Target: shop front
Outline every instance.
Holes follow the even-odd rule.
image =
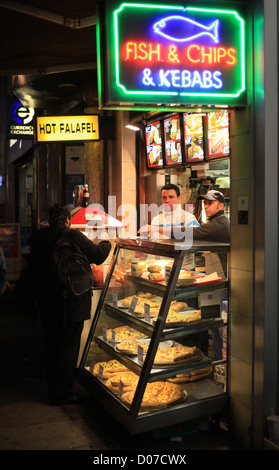
[[[118,194],[119,204],[136,200],[138,210],[136,228],[142,220],[139,210],[141,204],[160,203],[160,187],[173,181],[180,186],[183,204],[193,204],[198,218],[202,222],[202,213],[196,205],[196,195],[210,188],[217,188],[224,193],[226,200],[226,212],[230,219],[231,239],[229,258],[229,308],[228,313],[226,394],[230,413],[230,429],[245,448],[267,448],[277,445],[268,439],[267,420],[272,403],[278,403],[277,376],[276,367],[265,361],[265,351],[277,361],[277,338],[267,345],[267,325],[273,325],[278,333],[277,321],[266,310],[267,298],[278,300],[272,276],[277,277],[277,265],[273,269],[262,261],[270,258],[272,249],[276,253],[276,240],[268,230],[269,211],[256,190],[256,185],[264,193],[263,171],[269,158],[265,153],[262,129],[265,129],[263,107],[261,54],[268,51],[262,42],[263,26],[259,19],[264,18],[268,23],[274,15],[275,4],[267,6],[266,2],[246,3],[241,10],[239,2],[226,2],[226,9],[202,5],[198,8],[184,9],[178,4],[172,5],[124,4],[117,2],[106,2],[99,26],[99,52],[100,58],[99,97],[102,108],[116,110],[118,148],[111,152],[109,170],[109,194]],[[112,389],[106,386],[101,372],[94,370],[94,364],[115,356],[101,326],[105,317],[107,330],[127,323],[134,328],[130,318],[119,312],[118,300],[124,296],[112,283],[116,279],[110,278],[101,300],[83,359],[82,368],[91,386],[101,392],[101,402],[121,419],[126,408],[134,426],[133,432],[137,432],[137,420],[144,426],[140,406],[145,384],[155,382],[159,375],[151,366],[163,326],[156,323],[155,333],[147,333],[146,328],[137,327],[151,337],[151,346],[133,401],[122,403],[119,383]],[[202,399],[197,406],[177,405],[183,408],[183,419],[195,417],[204,411]],[[163,302],[166,309],[176,290],[177,272],[174,268],[171,285],[167,285],[168,293]],[[138,365],[131,367],[131,360],[115,354],[123,366],[139,374]],[[170,422],[175,422],[178,413],[176,407],[169,413],[160,413],[164,425],[170,415]],[[116,258],[121,256],[121,249],[134,250],[123,243],[117,247]],[[267,77],[273,76],[275,65],[268,61]],[[274,393],[266,392],[265,381],[275,384]],[[126,129],[127,124],[137,125],[140,130],[135,137],[134,131]],[[262,210],[265,225],[260,224],[260,214],[255,208],[256,201]],[[146,250],[156,258],[158,247],[146,246]],[[183,21],[183,27],[179,29],[178,22],[171,30],[170,21]],[[269,169],[268,174],[277,186],[276,174]],[[265,246],[264,232],[269,235],[270,247]],[[160,427],[160,420],[155,412],[153,423]],[[269,45],[274,44],[271,33],[266,38]],[[222,35],[222,24],[226,24],[226,37]],[[134,287],[129,295],[134,296],[139,289]],[[167,312],[162,310],[161,317],[166,320]],[[221,134],[223,146],[217,146]],[[272,283],[263,283],[266,275]],[[160,377],[167,378],[169,371]],[[181,35],[187,30],[187,38]],[[272,138],[270,145],[276,144]]]
[[[250,434],[254,411],[251,393],[253,382],[253,339],[251,324],[254,313],[252,300],[254,271],[253,258],[253,240],[254,220],[253,207],[254,169],[252,148],[254,139],[251,63],[251,27],[248,4],[243,8],[231,1],[225,8],[205,6],[186,8],[178,3],[171,6],[163,2],[155,6],[147,3],[135,4],[108,1],[101,7],[96,41],[99,47],[99,101],[102,108],[113,110],[117,113],[117,127],[118,149],[112,150],[109,159],[109,193],[119,195],[117,208],[126,203],[137,203],[136,229],[151,220],[144,220],[141,210],[143,205],[161,204],[161,188],[164,184],[175,183],[179,186],[183,204],[193,205],[193,211],[200,223],[204,222],[202,207],[197,204],[197,196],[212,188],[220,190],[225,196],[225,209],[231,226],[231,244],[228,255],[229,262],[228,279],[223,279],[229,292],[229,309],[225,322],[219,305],[212,324],[203,323],[205,309],[201,308],[201,323],[192,325],[192,330],[179,324],[178,330],[166,333],[170,305],[179,298],[185,302],[192,296],[191,285],[182,292],[177,290],[182,256],[174,255],[171,247],[147,241],[139,242],[136,247],[123,240],[116,247],[112,275],[108,278],[89,337],[81,365],[82,378],[90,389],[97,390],[101,403],[133,432],[178,422],[196,418],[203,415],[229,409],[231,428],[244,447],[249,447],[254,436]],[[222,322],[224,355],[216,365],[210,356],[210,347],[202,354],[210,361],[211,373],[202,382],[196,381],[196,393],[187,382],[183,389],[187,396],[185,400],[180,397],[172,406],[146,407],[144,391],[162,381],[167,382],[180,374],[203,369],[200,364],[175,362],[175,368],[160,364],[156,368],[157,347],[168,340],[180,345],[194,333],[214,329],[214,321]],[[117,338],[111,339],[108,335],[116,335],[126,326],[127,333],[135,330],[149,338],[150,344],[146,357],[122,349]],[[127,299],[139,298],[139,291],[156,295],[161,309],[150,323],[148,310],[141,314],[130,306],[127,311],[119,304]],[[149,265],[156,264],[156,260],[172,265],[171,278],[151,282]],[[111,383],[106,365],[115,359],[119,368],[131,375],[129,385],[131,389],[128,397],[125,379]],[[132,273],[132,265],[125,265],[124,260],[132,263],[135,257],[145,262],[145,273],[135,282]],[[219,285],[211,285],[194,293],[200,302],[203,292],[219,290]],[[209,383],[222,389],[220,395],[211,390],[202,395]],[[206,246],[197,248],[194,243],[193,250],[204,252],[213,248]],[[137,134],[126,128],[130,124],[139,127]],[[250,338],[249,343],[243,344],[243,337]],[[241,392],[239,386],[241,376]]]

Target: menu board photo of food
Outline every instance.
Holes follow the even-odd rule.
[[[166,165],[182,164],[181,134],[180,117],[178,113],[177,115],[171,117],[164,120],[164,133],[165,153]]]
[[[187,162],[200,161],[204,159],[204,149],[203,126],[203,114],[192,114],[184,113],[183,116],[184,131],[185,149],[185,157]]]
[[[208,113],[207,119],[208,139],[208,153],[207,157],[212,158],[224,156],[228,155],[230,151],[229,126],[229,113],[225,111],[214,112]]]
[[[162,143],[161,129],[161,125],[160,121],[158,121],[147,125],[145,129],[146,144],[147,164],[147,168],[158,168],[163,167]]]

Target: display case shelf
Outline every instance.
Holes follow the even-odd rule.
[[[227,276],[210,283],[176,287],[185,254],[190,253],[197,254],[214,252],[220,254],[225,253],[228,258],[229,245],[206,242],[193,243],[189,250],[171,241],[135,240],[119,240],[116,245],[109,273],[93,321],[79,369],[80,380],[86,388],[95,393],[99,402],[133,434],[195,418],[207,414],[221,411],[227,405],[227,373],[226,354],[216,362],[204,349],[204,337],[208,338],[208,331],[227,327],[228,323],[223,321],[218,306],[210,310],[211,318],[203,318],[199,308],[186,304],[203,293],[223,292],[230,285]],[[114,342],[107,337],[108,332],[118,335],[117,341],[148,339],[149,345],[143,356],[120,352]],[[155,393],[156,405],[146,407],[146,393],[166,385],[172,388],[181,399],[165,404],[160,402],[161,395]],[[167,282],[155,282],[147,277],[152,268],[168,265],[170,270]],[[139,259],[146,270],[143,276],[132,275],[131,264],[133,258]],[[178,311],[178,319],[173,327],[170,313],[180,301],[186,306],[183,311]],[[141,309],[140,313],[123,306],[124,300],[129,303],[136,298]],[[128,400],[125,377],[131,377],[132,399]],[[144,304],[148,304],[150,309],[158,309],[148,319],[143,314]],[[175,353],[185,352],[185,359],[175,358]],[[173,354],[175,359],[170,359],[169,354]],[[194,352],[192,358],[190,352],[192,347]],[[159,357],[167,358],[160,362]],[[120,389],[116,387],[119,379]],[[184,315],[190,315],[186,321]],[[97,373],[99,366],[101,374]]]
[[[228,288],[228,280],[221,280],[215,282],[193,285],[183,287],[175,288],[173,296],[174,299],[179,299],[195,297],[198,293],[214,291]],[[165,282],[155,282],[139,277],[128,275],[126,275],[127,280],[137,282],[138,285],[143,287],[148,288],[155,292],[159,294],[165,294],[166,286]]]
[[[172,377],[180,373],[192,371],[207,367],[212,364],[210,363],[212,362],[208,357],[204,356],[197,362],[181,364],[176,366],[168,367],[156,367],[151,369],[150,374],[148,381],[150,382],[164,378],[168,377]],[[110,344],[106,342],[100,337],[95,337],[95,341],[99,346],[110,354],[110,356],[116,359],[120,362],[139,375],[141,374],[142,370],[143,363],[138,359],[136,355],[130,356],[117,352],[114,347]]]
[[[175,339],[179,337],[184,337],[191,334],[200,332],[208,330],[210,328],[217,328],[225,326],[224,320],[220,317],[218,318],[213,318],[203,319],[196,322],[189,323],[185,329],[185,325],[178,327],[165,326],[165,328],[162,332],[161,337],[163,339]],[[109,304],[105,304],[104,307],[108,315],[114,318],[118,319],[135,328],[139,331],[149,336],[153,335],[154,327],[156,320],[151,319],[150,322],[147,321],[143,318],[137,318],[126,310],[122,310]]]

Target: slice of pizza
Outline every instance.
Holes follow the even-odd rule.
[[[115,334],[115,341],[120,341],[124,339],[136,339],[145,336],[144,334],[137,331],[126,325],[124,325],[112,329],[108,329],[107,332],[107,337],[108,341],[112,341],[112,332],[116,333]]]
[[[107,337],[108,341],[111,341],[112,339],[112,332],[116,333],[115,334],[115,340],[118,341],[129,336],[131,333],[131,328],[128,326],[127,325],[123,325],[112,329],[111,328],[107,330]]]
[[[118,344],[117,344],[116,348],[120,353],[125,354],[134,354],[136,355],[138,351],[138,346],[140,346],[143,348],[143,352],[146,353],[149,345],[145,343],[141,343],[141,342],[136,340],[136,338],[131,338],[133,339],[127,339],[123,340]]]
[[[210,365],[209,367],[200,369],[199,370],[191,371],[179,374],[173,377],[167,379],[168,382],[176,383],[180,383],[189,382],[200,380],[204,378],[209,376],[212,372],[212,368]]]
[[[112,373],[119,372],[128,371],[129,369],[118,361],[114,359],[113,360],[106,362],[99,362],[95,364],[94,363],[93,371],[93,375],[98,377],[100,365],[103,369],[103,373],[102,378],[106,379],[109,378]]]
[[[133,314],[139,317],[144,317],[145,315],[145,311],[144,304],[142,305],[136,306],[135,310],[134,310]],[[158,316],[160,308],[155,306],[155,307],[151,305],[150,308],[150,316],[153,317]]]
[[[195,355],[197,353],[198,349],[194,346],[195,347],[179,346],[175,346],[165,349],[159,349],[155,355],[154,364],[171,364],[182,360],[189,359]]]
[[[154,294],[148,293],[140,293],[138,294],[132,295],[125,298],[120,301],[121,305],[125,307],[129,307],[131,303],[133,298],[135,297],[139,300],[137,301],[140,302],[149,301],[154,298]]]
[[[186,315],[182,313],[180,313],[176,311],[171,308],[168,313],[166,321],[166,324],[177,323],[185,323],[185,324],[201,320],[201,311],[199,310],[193,312],[193,313]]]
[[[136,374],[131,371],[125,371],[127,372],[117,373],[111,374],[111,376],[106,382],[106,387],[107,387],[112,391],[118,394],[119,390],[120,383],[122,383],[123,389],[122,393],[125,393],[129,391],[135,390],[136,387],[138,382],[139,378]]]
[[[142,410],[149,408],[164,408],[178,402],[185,396],[178,386],[174,384],[162,381],[147,384],[142,400],[141,405]],[[123,401],[130,405],[131,405],[134,398],[135,390],[132,390],[128,392],[123,394],[122,397]]]

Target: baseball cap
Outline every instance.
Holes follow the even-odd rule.
[[[210,200],[212,201],[217,200],[222,203],[225,203],[225,199],[223,193],[219,192],[221,191],[214,190],[210,190],[204,195],[199,195],[197,199],[205,199]]]

